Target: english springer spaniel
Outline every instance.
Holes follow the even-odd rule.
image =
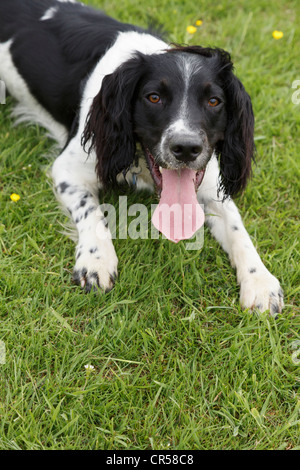
[[[121,23],[103,13],[71,0],[0,0],[0,77],[10,93],[19,103],[14,110],[21,120],[30,119],[47,128],[63,149],[51,168],[58,200],[68,211],[78,233],[74,281],[87,291],[99,288],[109,292],[116,279],[118,261],[106,221],[99,204],[99,191],[124,180],[140,189],[150,185],[155,188],[160,200],[153,217],[153,224],[172,241],[190,238],[203,223],[204,215],[200,203],[204,206],[207,224],[213,235],[228,254],[240,285],[240,300],[242,307],[276,314],[283,309],[283,295],[278,280],[266,269],[254,247],[231,197],[244,189],[250,175],[254,149],[254,120],[251,101],[242,84],[233,73],[233,66],[229,53],[219,49],[196,46],[170,46],[155,34],[132,25]],[[164,207],[174,208],[173,218],[166,222]],[[178,222],[177,215],[181,211],[182,219]]]

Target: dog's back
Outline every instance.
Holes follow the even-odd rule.
[[[120,31],[143,31],[139,28],[128,24],[121,23],[107,16],[102,11],[97,11],[79,3],[61,2],[50,0],[29,1],[25,0],[0,0],[0,78],[4,81],[9,92],[21,102],[24,101],[24,91],[19,93],[16,85],[16,72],[20,73],[26,82],[30,92],[55,120],[70,130],[76,115],[86,80],[99,60],[113,43]]]

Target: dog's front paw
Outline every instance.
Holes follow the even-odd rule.
[[[260,273],[259,270],[254,272],[250,270],[248,275],[243,279],[241,280],[240,299],[241,306],[246,309],[255,310],[262,312],[269,310],[271,315],[276,316],[276,314],[281,313],[284,306],[283,296],[283,292],[278,281],[267,269],[263,269]]]
[[[76,284],[81,286],[86,292],[95,291],[99,288],[108,293],[114,286],[117,275],[117,270],[118,260],[113,245],[109,244],[108,246],[100,246],[102,247],[92,246],[88,248],[84,248],[78,245],[76,258],[77,260],[74,269],[73,276],[73,280]]]

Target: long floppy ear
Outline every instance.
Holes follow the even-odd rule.
[[[88,152],[94,149],[97,157],[96,166],[97,175],[104,185],[116,183],[116,178],[119,173],[129,168],[134,159],[136,148],[132,122],[132,104],[137,84],[141,77],[143,68],[142,65],[143,59],[142,55],[138,55],[123,64],[111,74],[104,77],[100,91],[95,97],[92,103],[86,122],[84,131],[82,137],[82,144],[84,148],[88,145]]]
[[[254,141],[254,117],[250,98],[241,82],[237,78],[231,71],[227,72],[227,81],[225,78],[225,86],[227,118],[227,125],[223,141],[219,143],[216,150],[219,155],[221,178],[221,186],[227,196],[232,196],[245,189],[246,185],[251,174],[251,164],[254,159],[255,148]]]

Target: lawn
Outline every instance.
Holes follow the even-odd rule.
[[[170,42],[217,46],[231,51],[236,71],[252,98],[256,119],[257,160],[252,180],[244,194],[236,198],[246,226],[266,266],[280,280],[285,293],[286,309],[278,318],[242,311],[238,303],[239,292],[235,275],[226,255],[205,228],[204,247],[199,251],[186,251],[183,241],[176,245],[166,240],[115,240],[119,261],[119,281],[109,294],[85,294],[71,282],[74,253],[74,243],[62,233],[66,219],[57,206],[47,174],[55,149],[42,128],[11,125],[12,99],[0,107],[0,245],[0,345],[7,353],[0,358],[0,449],[275,449],[300,449],[300,392],[299,233],[299,163],[300,95],[291,85],[300,78],[299,58],[300,42],[300,6],[298,0],[201,1],[181,0],[137,0],[116,1],[84,0],[121,20],[145,26],[151,21],[163,24]],[[203,22],[192,35],[186,29],[198,20]],[[141,202],[138,194],[128,194],[128,203]],[[118,195],[111,194],[104,202],[117,203]],[[280,40],[272,36],[274,29],[284,32]],[[21,196],[16,203],[9,198],[12,192]],[[149,207],[155,200],[148,196]]]

